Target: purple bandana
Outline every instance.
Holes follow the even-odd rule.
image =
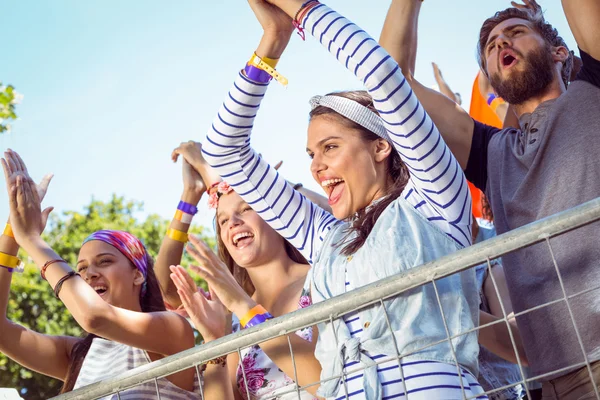
[[[145,247],[140,240],[128,232],[113,230],[101,230],[91,234],[91,235],[84,240],[83,244],[93,240],[98,240],[106,243],[114,247],[122,253],[143,275],[145,279],[147,278],[148,260],[149,256]],[[143,291],[144,293],[146,285],[144,282]]]

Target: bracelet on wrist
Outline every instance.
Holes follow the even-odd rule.
[[[40,271],[41,276],[44,280],[48,280],[46,278],[46,271],[49,266],[56,263],[62,263],[69,264],[63,259],[53,259],[55,260],[50,260],[45,263],[42,267]]]
[[[13,232],[12,229],[11,225],[8,222],[4,228],[3,235],[10,237],[14,239],[15,237]]]
[[[10,272],[14,272],[15,270],[18,272],[22,272],[22,264],[21,260],[17,257],[9,254],[3,253],[0,252],[0,267],[2,267],[6,269]]]
[[[240,325],[244,328],[248,328],[265,322],[270,319],[273,319],[273,316],[263,307],[259,304],[258,304],[246,313],[243,318],[240,319]]]
[[[178,230],[172,228],[168,229],[166,233],[167,237],[185,244],[186,243],[188,242],[188,234],[189,233]]]

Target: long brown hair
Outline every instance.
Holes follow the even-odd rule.
[[[362,247],[382,212],[388,207],[390,203],[400,196],[409,179],[409,172],[397,151],[393,150],[387,158],[387,173],[392,182],[381,199],[374,204],[358,211],[347,231],[348,236],[357,235],[340,243],[344,246],[341,252],[344,256],[353,254]],[[310,113],[310,120],[322,116],[334,118],[348,128],[360,131],[364,141],[371,142],[382,138],[376,134],[327,107],[317,106]],[[327,94],[331,96],[337,96],[352,100],[366,107],[373,112],[379,115],[373,104],[372,97],[365,91],[346,91]]]
[[[255,288],[246,269],[239,266],[233,259],[221,238],[221,227],[215,218],[215,226],[216,230],[218,254],[220,258],[226,265],[238,284],[243,288],[246,293],[250,296],[254,295]],[[300,264],[309,264],[299,251],[295,247],[282,237],[286,253],[293,262]]]
[[[140,303],[142,312],[151,312],[166,311],[160,287],[154,271],[154,260],[147,253],[147,274],[145,283],[146,287],[145,294],[140,299]],[[75,384],[85,358],[89,350],[93,340],[97,336],[93,334],[87,334],[84,338],[74,345],[70,355],[70,360],[67,375],[60,393],[65,393],[73,390]],[[130,262],[131,268],[137,268]]]

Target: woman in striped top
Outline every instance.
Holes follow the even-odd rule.
[[[248,69],[240,74],[213,123],[203,147],[205,158],[271,226],[298,248],[313,265],[311,292],[313,302],[318,302],[435,259],[470,244],[470,197],[462,171],[403,77],[399,67],[368,34],[328,7],[315,1],[289,0],[250,0],[251,4],[265,32],[254,58],[271,61],[280,57],[289,40],[292,19],[315,38],[335,57],[362,81],[368,92],[346,92],[312,98],[307,151],[312,160],[311,172],[326,192],[334,215],[321,209],[293,190],[250,146],[250,135],[255,116],[269,84],[263,75]],[[443,341],[477,325],[478,297],[474,274],[471,270],[410,291],[405,294],[320,326],[316,354],[322,366],[320,396],[336,398],[381,398],[440,399],[477,397],[482,388],[476,383],[478,346],[476,334],[472,333]]]
[[[141,241],[129,233],[120,231],[98,231],[89,236],[84,242],[79,252],[76,272],[49,247],[40,236],[48,213],[41,213],[40,200],[46,189],[38,192],[27,172],[25,165],[17,153],[8,151],[2,161],[9,193],[11,230],[6,230],[0,239],[0,249],[5,260],[7,254],[16,254],[20,244],[41,270],[42,277],[48,281],[78,323],[89,334],[84,338],[44,335],[8,321],[6,311],[13,269],[0,266],[0,351],[25,367],[54,378],[64,381],[63,392],[97,382],[195,346],[193,331],[185,319],[174,313],[166,312],[153,268],[153,261]],[[200,399],[199,384],[194,367],[187,370],[120,392],[120,399],[156,399],[156,384],[163,399]],[[215,393],[221,393],[224,386],[216,379],[209,384],[215,384]],[[221,366],[214,366],[216,373],[224,376]],[[117,399],[116,395],[107,398]]]

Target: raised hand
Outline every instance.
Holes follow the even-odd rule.
[[[202,155],[202,147],[201,143],[192,141],[183,142],[176,148],[172,151],[171,158],[175,163],[181,154],[184,159],[200,176],[203,183],[204,191],[210,185],[216,182],[220,182],[221,180],[220,176],[212,169],[204,159]],[[186,177],[185,164],[184,167],[184,186],[186,183]],[[198,188],[199,182],[195,181],[195,187]],[[191,174],[189,179],[196,179],[196,175],[192,177]]]
[[[39,184],[35,185],[32,181],[29,175],[25,164],[19,154],[9,149],[4,154],[5,157],[1,160],[7,184],[7,188],[10,196],[11,192],[11,187],[16,187],[18,177],[21,176],[24,181],[31,181],[34,186],[34,190],[39,203],[43,200],[47,192],[48,187],[53,177],[53,174],[48,174],[43,177]],[[48,207],[41,212],[41,216],[39,228],[41,233],[43,231],[46,225],[48,217],[53,208],[54,207]]]
[[[436,79],[443,79],[442,73],[438,65],[434,62],[432,62],[433,72],[434,70],[434,75]]]
[[[227,311],[214,292],[206,293],[202,289],[197,287],[189,273],[181,266],[171,266],[171,278],[175,284],[185,310],[196,328],[201,334],[205,342],[208,342],[219,338],[225,335],[227,331]]]
[[[23,247],[40,237],[42,230],[42,214],[38,195],[33,181],[22,174],[19,174],[14,177],[14,181],[9,182],[8,187],[9,192],[10,218],[13,233],[17,242]]]
[[[198,266],[189,267],[207,282],[211,290],[221,301],[226,308],[233,312],[240,318],[250,309],[256,304],[237,282],[227,267],[212,251],[205,243],[193,235],[189,236],[190,243],[186,247],[189,254],[198,262]]]
[[[182,175],[183,179],[184,191],[189,191],[194,193],[197,195],[202,195],[207,189],[207,188],[199,172],[196,170],[184,159],[182,165]]]
[[[265,32],[268,33],[287,35],[291,35],[294,29],[291,17],[289,16],[277,6],[265,0],[247,0],[256,17]]]
[[[535,14],[536,13],[541,12],[541,6],[535,1],[537,0],[522,0],[523,4],[520,3],[515,1],[511,1],[511,5],[516,8],[522,9],[526,9],[531,11]]]

